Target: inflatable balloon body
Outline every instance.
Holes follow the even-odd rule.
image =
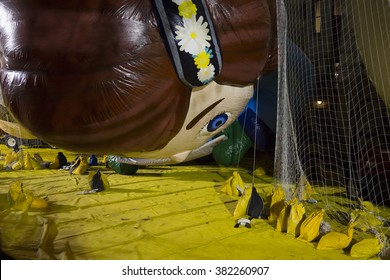
[[[255,92],[254,96],[248,103],[243,112],[239,115],[238,120],[244,131],[252,141],[257,150],[264,151],[269,151],[273,150],[275,145],[277,113],[277,99],[278,95],[277,91],[278,79],[277,70],[263,76],[258,84],[257,92]]]
[[[217,145],[213,152],[213,157],[219,164],[236,166],[244,156],[244,152],[248,145],[245,137],[249,138],[255,149],[264,152],[274,151],[275,147],[277,124],[278,90],[278,70],[274,70],[264,74],[257,82],[254,94],[243,111],[239,116],[237,121],[244,132],[241,137],[228,137],[229,140]],[[298,122],[304,112],[306,105],[311,103],[315,95],[316,81],[316,71],[314,65],[301,49],[295,44],[287,38],[286,43],[287,61],[290,71],[287,72],[288,80],[300,81],[301,87],[302,100],[290,100],[291,104],[290,108],[293,122]],[[228,136],[232,134],[226,128],[220,133]]]
[[[262,152],[270,152],[274,151],[276,138],[277,102],[277,88],[278,84],[277,73],[277,69],[264,75],[257,83],[254,95],[249,101],[247,105],[239,115],[236,121],[217,135],[225,135],[227,139],[226,141],[216,144],[212,152],[213,158],[218,164],[225,166],[237,166],[251,147]]]
[[[163,1],[127,0],[123,1],[83,0],[58,1],[34,0],[0,0],[0,81],[4,104],[20,124],[34,135],[57,147],[85,153],[99,153],[150,158],[170,158],[175,162],[184,160],[190,152],[202,145],[233,122],[252,96],[253,85],[258,77],[276,68],[276,43],[275,4],[273,0],[239,1],[199,1],[181,0]]]

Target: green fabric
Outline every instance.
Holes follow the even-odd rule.
[[[237,120],[220,133],[227,136],[229,139],[216,146],[213,150],[213,157],[216,162],[221,165],[226,166],[234,166],[239,163],[246,153],[253,145],[250,139],[241,127]]]
[[[110,155],[108,158],[107,163],[108,161],[108,166],[112,168],[116,173],[123,175],[130,175],[136,173],[138,169],[138,166],[136,165],[132,165],[119,162],[120,157]]]

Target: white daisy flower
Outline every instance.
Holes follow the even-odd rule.
[[[180,5],[182,3],[186,1],[189,1],[187,0],[172,0],[172,2],[177,3],[175,4]]]
[[[198,72],[198,78],[202,83],[206,83],[210,81],[214,78],[215,72],[215,68],[211,63],[208,67],[200,69]]]
[[[184,51],[193,55],[196,55],[203,51],[204,51],[205,47],[210,47],[210,43],[208,41],[212,39],[208,34],[209,31],[207,22],[203,22],[203,18],[201,15],[197,21],[195,17],[188,19],[183,19],[184,26],[176,25],[176,39],[179,40],[178,44],[180,47],[180,51]]]

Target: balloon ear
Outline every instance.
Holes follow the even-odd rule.
[[[169,53],[179,79],[186,85],[190,87],[195,87],[202,86],[209,83],[220,73],[222,64],[221,52],[215,32],[213,23],[206,4],[204,1],[195,0],[191,1],[185,1],[179,5],[172,1],[154,0],[154,5],[165,45]]]

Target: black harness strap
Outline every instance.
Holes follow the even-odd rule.
[[[157,17],[159,21],[161,32],[167,49],[170,55],[178,76],[183,83],[191,87],[196,87],[205,85],[212,81],[221,71],[222,62],[220,48],[217,39],[212,20],[209,13],[207,5],[204,0],[154,0]]]

